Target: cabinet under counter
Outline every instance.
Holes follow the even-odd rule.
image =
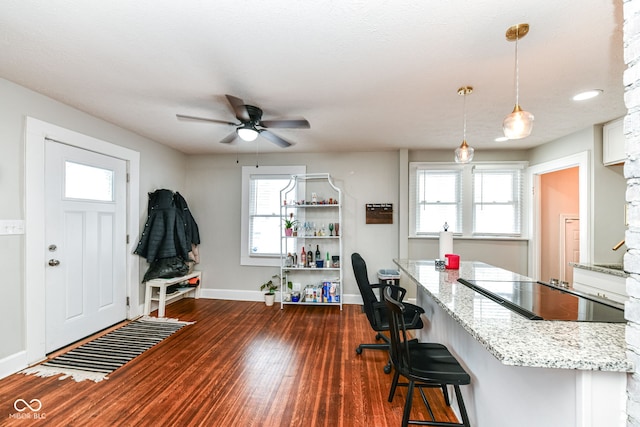
[[[626,291],[626,279],[629,275],[623,270],[622,265],[614,264],[582,263],[569,263],[574,267],[573,274],[573,288],[578,291],[584,292],[597,297],[614,301],[619,303],[623,303],[628,299],[628,295]]]

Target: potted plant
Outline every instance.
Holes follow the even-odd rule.
[[[292,236],[293,234],[293,229],[297,224],[297,220],[293,220],[293,213],[290,213],[289,218],[285,218],[284,222],[285,228],[285,236]]]
[[[280,284],[280,277],[277,273],[271,277],[271,279],[260,286],[260,291],[266,290],[265,294],[265,304],[268,306],[273,306],[275,298],[275,293],[278,289]]]
[[[285,286],[285,279],[281,279],[279,274],[274,274],[270,280],[264,283],[260,286],[260,290],[262,291],[266,290],[265,294],[265,304],[268,306],[273,306],[275,299],[275,293],[279,288],[280,285]],[[288,289],[292,289],[293,285],[290,280],[286,285]]]

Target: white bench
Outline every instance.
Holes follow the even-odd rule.
[[[184,276],[166,279],[162,278],[153,279],[146,282],[144,314],[149,315],[151,311],[151,301],[158,301],[158,317],[165,317],[165,307],[167,303],[186,294],[193,293],[193,297],[197,299],[200,295],[200,285],[193,287],[187,287],[179,288],[178,291],[167,296],[166,291],[167,287],[173,285],[184,282],[190,279],[197,277],[200,282],[201,280],[201,271],[194,271],[191,273]],[[158,288],[158,296],[153,296],[153,288]]]

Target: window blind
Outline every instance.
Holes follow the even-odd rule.
[[[417,168],[415,172],[415,178],[411,180],[413,185],[415,217],[415,234],[434,234],[442,231],[445,221],[449,226],[449,231],[460,233],[462,229],[461,224],[461,199],[462,195],[461,178],[461,170],[454,170],[440,169],[434,170]]]
[[[521,209],[523,194],[523,169],[518,167],[512,168],[502,166],[502,168],[492,167],[473,167],[473,234],[492,235],[520,235],[522,218]]]

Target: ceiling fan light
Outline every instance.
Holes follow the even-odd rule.
[[[238,128],[236,132],[241,139],[248,142],[253,141],[258,137],[259,133],[253,126],[249,125],[245,125],[239,128]]]
[[[455,151],[455,163],[468,163],[472,161],[474,154],[474,148],[470,147],[464,139],[462,143]]]
[[[521,109],[517,103],[512,113],[506,116],[503,122],[503,131],[505,136],[509,139],[519,139],[524,138],[530,135],[532,131],[534,116],[530,113]]]

